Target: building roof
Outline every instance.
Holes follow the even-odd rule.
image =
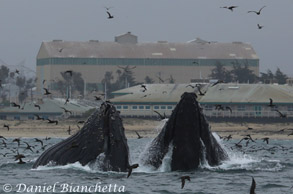
[[[177,59],[258,59],[256,53],[250,44],[239,42],[225,43],[203,41],[199,39],[196,41],[191,41],[184,43],[174,43],[163,41],[159,41],[156,43],[129,43],[107,42],[102,42],[95,40],[85,42],[69,41],[55,40],[42,43],[37,59],[46,58],[123,58],[139,58],[143,59],[154,58]],[[118,37],[125,37],[122,35]]]
[[[152,103],[169,103],[173,104],[178,102],[180,100],[181,96],[184,92],[197,92],[197,88],[196,88],[194,83],[190,84],[144,84],[147,89],[144,93],[143,91],[144,89],[139,85],[132,87],[120,90],[113,92],[115,98],[110,99],[111,102],[116,103],[122,102],[125,103],[147,103],[145,104]],[[191,85],[195,88],[193,88],[188,85]]]
[[[219,103],[246,103],[269,104],[270,98],[273,99],[274,104],[293,104],[293,87],[286,85],[253,84],[218,84],[212,87],[208,84],[202,87],[201,91],[207,93],[203,96],[198,96],[199,102],[204,103]],[[140,85],[125,89],[114,92],[113,93],[116,97],[110,100],[115,104],[131,103],[142,103],[146,104],[167,103],[171,103],[173,104],[179,102],[181,95],[185,92],[194,92],[198,93],[196,88],[186,87],[189,84],[145,84],[148,88],[146,92],[142,92],[142,89]]]

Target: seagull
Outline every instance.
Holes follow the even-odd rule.
[[[48,123],[55,123],[57,126],[58,122],[57,120],[53,120],[47,119],[48,121]]]
[[[140,139],[144,137],[140,136],[140,134],[136,131],[135,132],[137,135],[139,140]]]
[[[232,110],[231,107],[227,106],[226,105],[225,109],[230,111],[231,115],[232,114]]]
[[[63,107],[59,107],[64,110],[65,113],[69,113],[72,114],[72,112],[68,110]]]
[[[263,29],[261,28],[265,27],[259,24],[257,24],[258,29]]]
[[[0,135],[0,139],[3,138],[1,139],[7,140],[4,136]]]
[[[143,89],[143,91],[141,92],[145,92],[147,90],[146,85],[142,84],[141,86]]]
[[[224,81],[222,80],[218,80],[217,82],[213,83],[211,87],[212,87],[220,83],[224,83]]]
[[[22,161],[23,160],[21,159],[26,157],[22,154],[18,154],[20,153],[17,151],[17,155],[14,156],[16,162],[16,160],[19,160],[18,164],[23,164],[26,162]]]
[[[65,105],[69,102],[69,98],[70,97],[66,98],[64,105]]]
[[[23,142],[28,146],[24,149],[27,150],[28,149],[32,152],[34,151],[31,149],[35,147],[31,146],[26,142]]]
[[[274,107],[276,105],[272,103],[274,102],[273,101],[270,97],[270,100],[269,98],[270,102],[268,106],[270,107]]]
[[[11,142],[17,142],[18,144],[18,148],[20,145],[20,138],[16,138]]]
[[[190,87],[194,89],[196,86],[194,86],[190,84],[185,87]]]
[[[37,142],[41,143],[41,146],[43,146],[43,141],[37,138],[35,138],[35,142]]]
[[[64,48],[60,48],[59,51],[61,53],[63,49]]]
[[[181,182],[181,189],[183,189],[185,184],[185,180],[191,181],[190,180],[190,176],[182,176],[181,178],[180,176]]]
[[[278,112],[281,118],[286,118],[287,116],[287,115],[280,112],[279,110],[274,110],[277,112]]]
[[[68,135],[71,135],[71,129],[69,125],[68,131],[67,129]]]
[[[231,10],[233,13],[233,9],[239,7],[237,6],[225,6],[223,7],[219,7],[221,8],[225,8]]]
[[[19,75],[19,70],[17,69],[16,68],[15,73]]]
[[[255,13],[258,15],[260,15],[260,14],[263,8],[267,7],[265,6],[264,6],[258,11],[249,11],[246,13],[252,13],[250,12]]]
[[[111,19],[115,17],[109,13],[111,12],[107,11],[108,17],[108,19]]]
[[[40,105],[36,104],[34,104],[34,107],[38,108],[40,110],[41,109]]]
[[[44,118],[41,118],[39,115],[35,114],[33,115],[37,117],[36,120],[44,120]]]
[[[139,164],[134,164],[130,166],[129,165],[129,169],[128,173],[127,178],[131,175],[132,171],[134,168],[138,168],[139,166]]]
[[[269,141],[269,138],[267,137],[263,138],[262,139],[264,143],[265,141],[268,145]]]
[[[18,107],[20,110],[20,105],[19,105],[14,102],[9,103],[13,106],[11,107]]]
[[[44,95],[48,95],[51,94],[48,90],[47,88],[43,88],[45,91]]]
[[[6,127],[9,132],[10,127],[9,129],[9,125],[4,124],[3,126],[5,129]]]
[[[167,118],[164,112],[164,116],[159,113],[160,112],[155,111],[154,112],[158,114],[161,120],[163,120]]]
[[[98,101],[101,100],[103,99],[99,96],[94,96],[96,98],[94,99]]]

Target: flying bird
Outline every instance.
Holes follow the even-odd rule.
[[[287,116],[287,115],[280,112],[279,110],[274,110],[277,112],[278,112],[281,118],[286,118]]]
[[[63,50],[63,48],[60,48],[58,51],[61,53]]]
[[[261,28],[265,27],[259,24],[257,24],[258,29],[263,29]]]
[[[67,97],[64,104],[65,106],[69,101],[69,97]]]
[[[48,124],[49,122],[50,124],[55,123],[57,126],[58,122],[57,120],[53,120],[47,119],[48,120]]]
[[[111,19],[115,17],[112,15],[111,14],[108,10],[107,12],[108,16],[108,19]]]
[[[21,106],[20,105],[15,103],[16,102],[13,102],[9,103],[13,106],[11,107],[18,107],[19,110]]]
[[[239,6],[223,6],[225,7],[221,7],[219,8],[224,8],[228,9],[233,12],[233,9],[237,8]]]
[[[71,127],[69,125],[68,131],[67,129],[68,135],[71,135]]]
[[[3,126],[5,129],[6,127],[9,132],[10,127],[9,129],[9,125],[5,124]]]
[[[185,87],[190,87],[194,89],[196,86],[194,86],[190,84]]]
[[[220,83],[224,83],[224,81],[222,80],[218,80],[217,82],[213,83],[211,87],[212,87]]]
[[[16,68],[15,73],[19,75],[19,70],[17,69]]]
[[[265,143],[269,144],[269,138],[267,137],[263,138],[262,137],[263,142],[267,142]]]
[[[131,175],[132,171],[134,168],[138,168],[139,166],[139,164],[134,164],[128,167],[129,169],[128,173],[127,178]]]
[[[41,146],[43,146],[43,141],[37,138],[35,138],[35,142],[37,142],[41,143]]]
[[[18,148],[20,145],[20,138],[15,138],[15,140],[14,138],[12,142],[17,142],[18,144]]]
[[[64,110],[65,113],[69,113],[72,114],[72,111],[70,111],[64,108],[65,107],[59,107]]]
[[[31,150],[29,151],[33,152],[35,152],[31,149],[35,147],[31,146],[26,142],[23,142],[28,146],[24,149],[27,150]]]
[[[274,104],[273,103],[273,99],[272,98],[268,99],[270,100],[270,102],[268,106],[270,107],[274,107],[276,105]]]
[[[137,135],[139,140],[140,139],[144,137],[140,136],[140,134],[136,131],[135,132]]]
[[[226,105],[225,109],[230,111],[231,115],[232,114],[232,110],[231,107],[227,106]]]
[[[41,118],[39,115],[35,114],[33,115],[36,116],[36,120],[44,120],[44,118]]]
[[[183,189],[185,185],[185,180],[191,181],[190,180],[190,176],[182,176],[181,178],[180,176],[181,182],[181,189]]]
[[[34,107],[38,108],[40,110],[41,109],[40,105],[36,104],[34,104]]]
[[[147,90],[146,85],[142,84],[141,85],[142,89],[143,87],[143,91],[141,92],[145,92]]]
[[[246,13],[254,13],[258,15],[260,15],[261,12],[263,8],[267,7],[265,6],[264,6],[258,11],[249,11]]]
[[[1,139],[7,140],[4,136],[0,135],[0,139],[3,138]]]
[[[161,120],[163,120],[167,118],[164,112],[164,116],[159,113],[160,112],[155,111],[153,112],[157,113]]]
[[[25,158],[26,157],[22,154],[18,154],[20,153],[17,151],[17,155],[14,156],[16,162],[16,160],[19,160],[18,164],[25,164],[25,162],[21,160],[23,159],[21,158]]]
[[[44,95],[50,95],[51,94],[47,88],[43,88],[45,91]]]

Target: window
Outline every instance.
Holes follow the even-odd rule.
[[[30,120],[34,120],[34,116],[33,115],[29,115],[28,118]]]
[[[212,111],[213,110],[213,106],[209,105],[205,105],[204,108],[206,111]]]
[[[293,111],[293,105],[288,105],[287,109],[288,107],[288,111]]]
[[[154,109],[157,110],[159,109],[159,106],[155,105],[157,106],[154,106]]]
[[[121,109],[123,107],[121,105],[117,105],[116,107],[117,109]]]
[[[18,116],[14,116],[14,120],[20,120],[20,116],[16,115]]]
[[[132,105],[132,109],[135,110],[138,108],[135,104],[133,107]]]
[[[164,109],[162,110],[166,109],[166,106],[161,106],[161,109]]]
[[[245,105],[238,105],[237,107],[237,111],[245,111]]]
[[[0,120],[6,120],[7,119],[6,115],[0,115]]]
[[[174,106],[167,106],[167,110],[168,108],[169,110],[174,108],[172,107]]]
[[[123,109],[127,110],[129,108],[127,107],[129,106],[125,105],[124,104]]]
[[[146,108],[145,109],[149,110],[150,108],[150,106],[148,105],[144,107]]]
[[[139,109],[144,109],[144,107],[145,106],[141,105],[140,104]]]

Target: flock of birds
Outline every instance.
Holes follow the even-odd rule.
[[[266,6],[261,7],[259,10],[246,11],[248,12],[246,13],[253,13],[257,15],[260,15],[262,11]],[[235,5],[231,6],[227,6],[221,7],[219,8],[224,8],[229,10],[233,12],[234,10],[235,9],[239,7],[237,6],[233,6]],[[259,24],[257,24],[258,29],[262,29],[264,26]]]

